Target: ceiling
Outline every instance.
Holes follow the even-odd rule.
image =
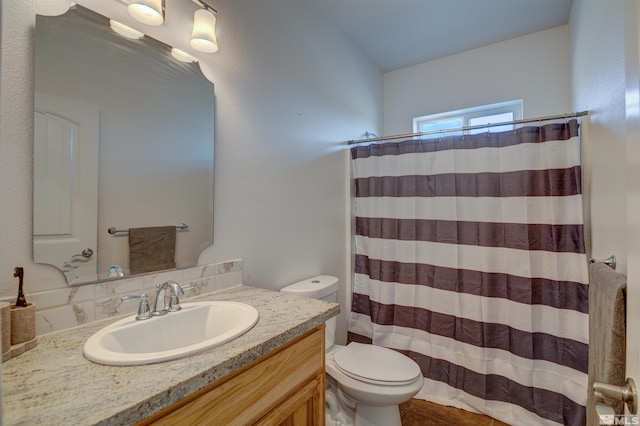
[[[386,72],[547,29],[567,24],[573,0],[284,0],[296,3],[306,3],[316,12],[324,15],[362,51],[382,72]],[[193,12],[197,7],[192,0],[166,0],[167,14],[181,18],[169,20],[161,27],[144,27],[145,33],[173,46],[181,46],[190,36],[191,27],[182,23],[191,21]],[[141,26],[126,13],[126,4],[130,0],[77,0],[80,4],[106,16],[112,17],[135,28]]]
[[[295,0],[306,2],[319,12],[325,14],[382,72],[386,72],[480,47],[524,35],[567,24],[573,0]]]

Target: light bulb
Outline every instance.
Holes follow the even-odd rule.
[[[67,12],[71,6],[71,0],[36,0],[35,5],[35,11],[38,15],[49,16],[58,16],[63,14]]]
[[[193,63],[198,62],[198,59],[184,51],[180,49],[173,47],[171,51],[171,54],[173,58],[181,62],[188,63]]]
[[[206,9],[198,9],[194,15],[194,24],[192,36],[190,43],[191,47],[199,51],[206,53],[213,53],[218,51],[218,46],[215,32],[216,18],[212,12]]]
[[[133,0],[128,6],[127,8],[131,16],[140,22],[149,25],[156,26],[164,24],[164,0]]]
[[[145,34],[112,19],[110,21],[110,26],[114,32],[124,37],[131,39],[141,39]]]

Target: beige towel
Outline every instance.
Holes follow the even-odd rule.
[[[176,226],[159,227],[133,228],[129,229],[129,266],[131,275],[136,274],[155,271],[175,268],[175,256]]]
[[[596,381],[617,385],[625,385],[625,336],[626,332],[625,315],[626,277],[600,262],[589,265],[589,381],[587,411],[587,426],[599,426],[599,419],[595,411],[595,402],[592,390],[592,383]],[[624,414],[623,402],[607,401],[608,405],[612,406],[617,414]]]

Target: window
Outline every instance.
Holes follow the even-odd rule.
[[[463,131],[445,131],[448,129],[458,129],[462,127],[509,122],[522,119],[522,100],[514,100],[505,102],[480,106],[466,109],[435,114],[413,118],[413,132],[426,132],[437,131],[438,133],[421,136],[426,139],[444,136],[461,135]],[[497,126],[489,127],[488,131],[493,132],[500,132],[514,129],[512,125]],[[487,129],[467,130],[468,134],[483,132],[487,131]]]

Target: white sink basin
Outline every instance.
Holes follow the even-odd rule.
[[[244,303],[224,301],[183,303],[180,311],[139,321],[133,316],[118,321],[98,331],[87,340],[84,346],[84,354],[90,360],[97,363],[111,365],[138,365],[163,362],[202,352],[230,341],[245,333],[255,325],[258,320],[258,311],[253,307]]]

